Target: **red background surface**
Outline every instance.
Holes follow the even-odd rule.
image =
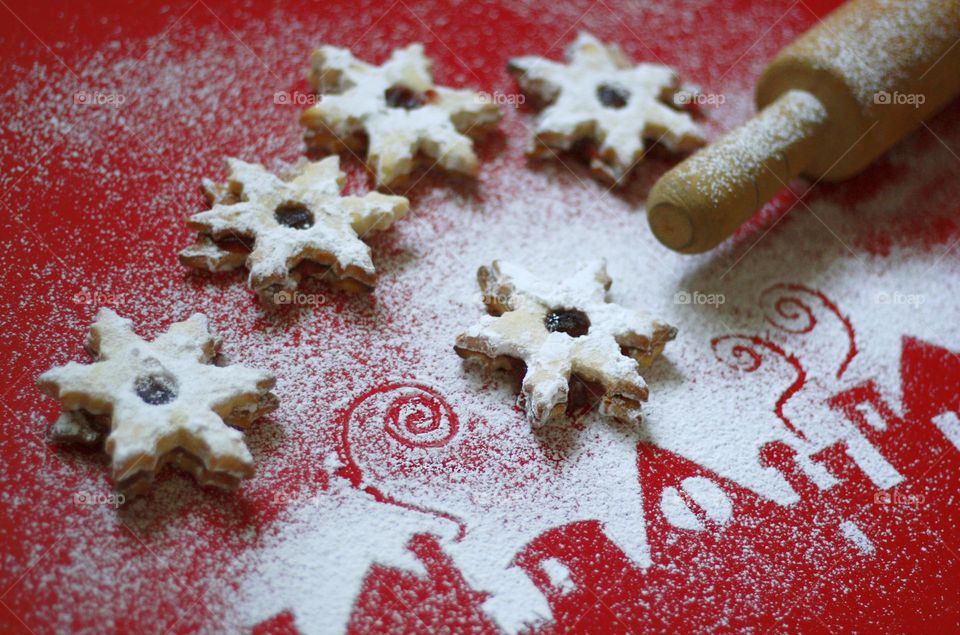
[[[25,449],[43,444],[44,422],[52,420],[57,407],[31,387],[33,378],[56,361],[83,359],[79,346],[94,309],[27,299],[41,295],[68,298],[107,282],[117,291],[131,277],[155,276],[157,285],[182,284],[187,303],[205,283],[186,277],[171,256],[188,240],[181,211],[201,203],[195,188],[200,175],[218,173],[219,157],[246,142],[265,158],[293,160],[302,153],[294,106],[279,110],[243,93],[223,95],[222,110],[194,123],[167,119],[145,103],[161,96],[137,94],[135,85],[114,87],[135,96],[114,128],[110,153],[89,153],[82,129],[87,112],[67,109],[79,130],[56,129],[44,104],[96,86],[94,78],[62,70],[86,68],[93,53],[139,58],[147,39],[163,34],[173,53],[189,60],[202,33],[230,40],[245,25],[290,14],[307,23],[355,25],[363,14],[385,15],[353,49],[361,58],[382,58],[378,35],[401,25],[434,57],[438,81],[460,84],[453,76],[470,59],[466,84],[478,88],[511,87],[503,68],[508,55],[543,52],[576,24],[526,23],[506,5],[479,16],[444,3],[337,3],[237,5],[221,1],[185,1],[164,6],[130,2],[12,2],[1,7],[4,111],[37,111],[33,129],[3,127],[2,214],[3,425],[0,429],[0,478],[5,492],[0,527],[4,556],[0,578],[0,628],[5,632],[49,632],[49,609],[68,614],[71,628],[101,628],[81,612],[71,613],[72,599],[88,589],[58,583],[58,571],[76,557],[69,527],[85,522],[84,511],[62,504],[70,483],[60,491],[42,476],[45,461],[74,460],[50,448],[48,457]],[[928,422],[930,414],[959,407],[960,362],[949,352],[906,338],[902,364],[909,367],[903,418],[891,414],[887,430],[873,437],[912,486],[942,493],[918,508],[871,506],[868,513],[885,516],[884,558],[853,561],[833,558],[814,529],[827,516],[854,517],[877,493],[838,448],[823,459],[844,482],[825,493],[791,475],[803,503],[786,509],[740,489],[739,513],[756,520],[719,533],[676,534],[666,524],[653,497],[646,497],[653,568],[636,570],[592,522],[563,527],[542,536],[517,558],[536,580],[538,561],[560,553],[580,583],[573,594],[550,598],[556,621],[544,630],[608,632],[716,628],[823,632],[960,628],[960,515],[956,503],[960,456]],[[706,2],[692,27],[673,29],[669,4],[629,12],[601,2],[583,6],[589,11],[620,13],[622,28],[596,35],[626,43],[636,58],[648,50],[706,89],[722,90],[719,80],[747,87],[772,53],[839,3],[829,0],[782,1],[783,19],[773,24],[752,21],[752,1]],[[277,512],[275,501],[203,494],[218,504],[177,513],[196,516],[198,549],[178,562],[161,561],[138,568],[139,593],[100,581],[88,590],[117,606],[115,629],[154,632],[216,629],[216,610],[202,611],[194,599],[204,592],[192,583],[205,558],[230,559],[233,532],[267,525]],[[467,585],[433,538],[423,535],[410,545],[430,571],[427,581],[379,566],[367,578],[351,622],[354,628],[396,632],[432,627],[494,629],[478,607],[483,598]],[[246,31],[236,54],[264,56],[270,70],[244,81],[271,90],[307,90],[301,78],[306,54],[316,39],[309,33],[277,33],[303,42],[301,59],[273,60],[267,42]],[[641,463],[641,478],[653,492],[669,479],[702,473],[703,469],[654,448],[641,449],[658,459]],[[882,163],[850,184],[818,189],[853,201],[888,179],[911,178]],[[129,558],[152,559],[154,530],[135,535],[121,524],[105,530],[129,549]],[[166,190],[184,204],[148,215],[135,211],[143,190]],[[905,238],[917,244],[943,245],[957,236],[956,224],[948,221]],[[149,312],[149,299],[127,299],[119,309],[156,329],[168,320]],[[282,612],[257,630],[283,633],[293,628],[291,614]],[[938,131],[957,131],[960,115],[955,104],[936,121]],[[144,243],[172,254],[166,263],[142,263]],[[27,576],[49,576],[40,593],[24,594],[20,582]],[[726,40],[697,40],[697,23],[730,34]],[[792,475],[790,455],[772,448],[767,460]],[[870,396],[868,386],[859,394],[837,396],[837,409]],[[66,81],[37,81],[38,69],[55,69]],[[358,37],[349,26],[330,44],[349,45]],[[877,235],[868,247],[882,253],[891,238]],[[113,169],[129,176],[103,185],[101,175]],[[294,476],[308,478],[312,466],[291,466]],[[349,163],[352,187],[362,179],[355,164]],[[90,224],[87,209],[107,210]],[[84,158],[80,168],[63,158],[78,154]],[[766,212],[774,215],[788,206],[781,200]],[[232,73],[231,59],[223,59],[222,73]],[[33,502],[12,506],[11,497]]]

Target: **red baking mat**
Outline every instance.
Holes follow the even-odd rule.
[[[244,4],[190,0],[158,6],[129,2],[2,2],[2,220],[3,384],[0,627],[5,632],[271,632],[532,630],[540,632],[935,630],[960,627],[960,542],[957,505],[960,429],[957,251],[960,186],[960,105],[953,105],[860,177],[842,185],[795,185],[718,252],[693,259],[666,252],[651,238],[638,206],[672,159],[654,152],[625,193],[609,193],[574,162],[531,166],[522,155],[532,111],[507,104],[499,134],[481,143],[482,174],[474,186],[431,172],[409,192],[413,213],[371,241],[381,281],[373,297],[356,299],[317,285],[317,304],[264,314],[238,275],[185,273],[175,255],[191,239],[182,219],[204,205],[197,186],[203,176],[222,178],[227,154],[278,167],[304,154],[296,115],[309,95],[303,76],[308,53],[321,42],[350,47],[359,57],[382,62],[396,46],[423,41],[440,83],[517,96],[504,64],[511,55],[560,56],[579,29],[620,44],[633,59],[668,63],[714,99],[699,118],[712,138],[751,113],[750,86],[768,58],[838,4],[832,1],[576,3],[345,2]],[[147,497],[115,510],[101,457],[51,446],[45,436],[58,407],[34,388],[34,377],[52,365],[81,359],[84,332],[102,305],[133,318],[150,337],[196,310],[209,314],[234,361],[275,370],[282,407],[246,434],[259,470],[236,494],[203,491],[183,475],[165,472]],[[649,308],[680,326],[680,336],[646,375],[652,392],[645,424],[633,430],[581,413],[550,436],[534,435],[512,403],[518,386],[512,378],[463,368],[451,349],[453,337],[481,314],[473,278],[476,267],[502,256],[541,271],[594,255],[607,257],[616,302]],[[415,437],[423,416],[445,431],[442,443],[427,447]],[[344,157],[351,193],[370,188],[356,158]],[[415,404],[420,418],[397,429],[397,403]]]

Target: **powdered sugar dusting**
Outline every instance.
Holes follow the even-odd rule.
[[[570,576],[570,572],[563,563],[555,558],[547,558],[540,564],[547,574],[552,585],[563,593],[567,593],[574,589],[576,585]]]
[[[841,530],[844,536],[861,554],[868,555],[874,554],[876,550],[872,542],[854,522],[848,520],[841,523]]]
[[[868,110],[879,105],[876,96],[890,87],[916,80],[917,67],[922,74],[932,69],[921,67],[920,62],[930,58],[930,50],[946,50],[952,46],[957,36],[958,9],[955,5],[934,0],[920,0],[903,4],[895,0],[881,0],[873,5],[869,11],[844,10],[841,22],[821,29],[822,36],[818,42],[816,54],[824,68],[835,72],[846,80],[856,99]],[[921,42],[908,34],[922,32],[927,34],[929,42]]]
[[[4,253],[3,300],[13,336],[5,403],[16,414],[0,432],[13,452],[4,455],[2,501],[15,525],[4,526],[4,602],[31,627],[96,632],[155,624],[161,629],[210,631],[251,626],[287,611],[302,632],[341,627],[356,616],[383,625],[364,602],[376,562],[408,572],[396,593],[435,574],[409,546],[412,535],[431,535],[469,588],[489,595],[477,600],[479,620],[510,630],[570,618],[563,601],[594,606],[588,588],[617,601],[617,618],[625,623],[701,624],[689,612],[736,629],[743,614],[798,617],[776,602],[802,588],[803,574],[790,567],[803,556],[829,574],[831,595],[855,592],[861,582],[849,563],[897,557],[884,547],[900,531],[929,546],[943,529],[933,514],[862,502],[909,486],[933,497],[953,483],[936,468],[925,477],[889,454],[917,443],[912,435],[878,445],[823,402],[870,379],[886,402],[899,405],[905,397],[898,368],[904,334],[956,351],[960,344],[946,316],[957,312],[955,200],[955,158],[927,133],[909,138],[872,174],[839,188],[823,188],[777,223],[786,205],[770,206],[737,238],[710,255],[690,258],[664,251],[649,234],[637,196],[615,195],[559,165],[529,168],[523,158],[526,116],[506,110],[503,146],[478,144],[481,168],[476,189],[456,188],[432,174],[411,192],[412,214],[371,241],[380,279],[373,296],[357,298],[318,285],[319,304],[265,314],[237,274],[186,275],[174,255],[189,238],[182,212],[203,204],[195,185],[220,169],[221,156],[255,157],[274,171],[303,154],[296,106],[277,108],[274,92],[301,90],[305,55],[323,41],[343,46],[374,62],[417,40],[435,57],[446,49],[417,19],[422,18],[461,57],[436,64],[437,81],[474,90],[516,90],[502,67],[509,55],[551,55],[550,47],[575,21],[638,60],[657,56],[706,87],[730,68],[727,106],[707,113],[710,135],[743,120],[751,108],[748,86],[765,59],[810,20],[801,10],[777,21],[789,5],[755,4],[742,14],[680,1],[621,16],[588,4],[463,5],[469,20],[451,22],[442,6],[399,7],[383,21],[375,4],[344,5],[334,21],[324,12],[255,14],[244,6],[221,12],[231,33],[199,6],[165,37],[121,39],[120,48],[54,47],[79,74],[77,80],[54,61],[34,62],[13,53],[10,74],[36,101],[28,108],[9,108],[2,185],[18,202],[2,222],[12,248]],[[56,409],[33,388],[32,377],[52,365],[85,358],[78,344],[98,307],[107,305],[135,319],[147,339],[199,309],[225,337],[223,350],[235,363],[276,373],[280,408],[245,435],[258,470],[234,495],[211,492],[178,475],[163,475],[149,496],[121,509],[76,499],[111,491],[106,469],[90,455],[52,450],[44,438]],[[474,272],[495,258],[520,263],[543,277],[570,274],[573,261],[606,258],[613,302],[645,308],[680,329],[663,358],[643,373],[651,391],[643,426],[613,425],[594,414],[534,433],[512,404],[520,387],[506,375],[468,371],[451,349],[454,336],[482,316]],[[730,523],[694,533],[665,528],[658,507],[664,487],[646,479],[650,444],[703,470],[728,494],[738,487]],[[844,441],[866,474],[842,514],[858,504],[857,524],[877,548],[875,559],[853,554],[839,527],[847,518],[795,514],[809,500],[854,482],[821,455]],[[836,371],[851,349],[844,325],[817,296],[802,295],[819,324],[806,336],[773,327],[759,295],[782,282],[801,285],[831,299],[856,330],[857,352],[840,378]],[[797,381],[797,370],[768,347],[755,349],[764,362],[753,372],[728,363],[753,359],[722,356],[749,342],[713,339],[734,335],[762,337],[803,362],[805,386],[778,408],[779,396]],[[578,586],[562,595],[518,554],[549,546]],[[816,484],[804,491],[758,455],[778,440],[790,447]],[[80,89],[129,92],[123,108],[80,107],[71,98]],[[930,126],[950,148],[960,147],[955,109]],[[739,586],[704,588],[697,581],[729,565]],[[371,183],[347,158],[347,192],[364,192]],[[937,580],[935,571],[903,568],[885,587],[897,591],[913,573]],[[778,561],[762,548],[768,537],[797,550]],[[691,533],[704,537],[689,558],[672,555]],[[651,161],[638,176],[641,185],[664,166]],[[577,538],[595,523],[605,542]],[[388,596],[384,612],[413,614]],[[446,611],[409,619],[432,619],[443,628]],[[623,33],[621,20],[653,41]],[[771,33],[750,50],[747,44],[768,27]],[[558,533],[574,547],[549,542]],[[518,30],[536,20],[548,28]]]

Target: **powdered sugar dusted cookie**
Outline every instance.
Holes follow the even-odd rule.
[[[501,118],[500,109],[479,93],[434,85],[430,63],[421,44],[411,44],[405,48],[396,50],[382,66],[375,66],[356,59],[349,50],[324,45],[312,54],[308,79],[315,90],[322,94],[321,101],[302,113],[301,122],[308,130],[305,137],[309,147],[328,152],[336,152],[346,148],[359,152],[366,148],[368,166],[374,172],[378,186],[390,186],[398,183],[420,165],[439,165],[449,171],[475,176],[478,170],[478,161],[471,139]]]
[[[111,458],[113,478],[118,490],[129,496],[144,493],[163,464],[171,463],[192,474],[201,484],[231,489],[253,473],[253,459],[239,430],[276,407],[278,401],[270,391],[275,381],[271,373],[238,366],[215,366],[221,339],[209,330],[206,316],[198,313],[175,325],[149,343],[134,333],[132,322],[105,308],[100,310],[87,338],[86,347],[95,362],[87,365],[74,362],[49,370],[38,378],[38,387],[61,403],[63,412],[51,430],[53,441],[94,444],[105,440],[104,447]]]
[[[681,89],[675,71],[663,65],[643,63],[633,66],[616,45],[605,45],[589,33],[580,33],[566,53],[568,63],[564,64],[533,56],[513,58],[508,62],[508,70],[516,79],[523,91],[545,105],[536,122],[528,153],[535,157],[550,156],[561,150],[570,150],[584,142],[589,142],[586,148],[592,172],[605,180],[619,184],[644,154],[646,140],[658,141],[669,149],[680,151],[697,148],[705,143],[702,133],[689,114],[672,107],[674,94]]]
[[[666,343],[675,337],[676,329],[640,311],[628,309],[606,301],[605,294],[611,283],[603,260],[582,265],[572,277],[556,284],[545,283],[517,265],[494,262],[490,268],[480,267],[478,278],[489,314],[456,339],[455,349],[463,358],[479,358],[493,367],[509,367],[514,359],[526,363],[521,398],[531,425],[537,427],[562,414],[566,408],[571,374],[600,386],[604,392],[599,410],[605,415],[628,421],[639,419],[641,402],[646,401],[648,394],[646,383],[637,370],[646,367],[661,353]]]
[[[407,213],[410,204],[405,197],[372,192],[362,196],[340,196],[346,175],[339,170],[339,157],[333,156],[318,162],[300,162],[286,179],[265,171],[262,165],[227,158],[229,173],[227,182],[221,186],[205,180],[204,186],[213,209],[193,215],[187,225],[199,232],[197,242],[180,253],[180,261],[188,266],[214,271],[230,270],[245,265],[249,270],[249,285],[266,304],[287,303],[304,274],[326,274],[334,284],[352,290],[367,290],[375,286],[376,274],[369,247],[361,238],[372,231],[384,230]]]

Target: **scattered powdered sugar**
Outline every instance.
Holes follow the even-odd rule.
[[[796,448],[810,476],[828,484],[833,477],[808,457],[843,440],[879,488],[889,488],[903,477],[848,424],[841,422],[823,405],[828,394],[873,377],[895,404],[900,400],[896,367],[902,334],[916,332],[917,307],[878,302],[881,293],[916,293],[943,312],[953,300],[942,292],[943,281],[923,273],[933,267],[955,267],[936,252],[898,249],[892,260],[861,253],[851,256],[841,241],[834,242],[816,216],[832,220],[844,243],[854,239],[861,225],[881,221],[870,203],[857,208],[863,217],[853,220],[828,201],[813,203],[813,214],[798,214],[783,231],[771,234],[749,254],[751,262],[728,271],[734,258],[688,259],[660,252],[655,260],[640,255],[657,249],[625,204],[613,198],[598,206],[589,191],[565,190],[566,202],[531,184],[537,177],[519,172],[498,176],[502,190],[519,193],[487,216],[470,216],[471,238],[437,233],[428,221],[398,224],[397,239],[411,245],[432,245],[417,267],[390,267],[378,296],[381,309],[401,318],[371,336],[386,350],[422,342],[413,358],[403,355],[378,362],[386,377],[438,389],[462,421],[478,421],[466,438],[461,431],[442,447],[413,449],[375,427],[387,411],[389,398],[347,423],[349,447],[367,486],[375,487],[393,500],[451,515],[466,526],[466,537],[442,543],[473,588],[492,593],[484,608],[500,626],[510,631],[547,618],[540,592],[508,565],[511,557],[543,529],[590,516],[600,519],[608,536],[641,566],[649,562],[641,497],[659,495],[636,486],[634,443],[644,438],[769,499],[788,506],[799,498],[780,472],[760,463],[760,449],[778,440]],[[537,264],[538,273],[573,274],[571,262],[600,253],[609,259],[612,300],[646,307],[679,328],[678,338],[645,374],[651,392],[642,427],[614,429],[593,416],[585,420],[585,431],[553,425],[547,437],[531,432],[512,406],[518,388],[504,376],[491,375],[484,389],[450,352],[451,336],[483,311],[473,280],[474,268],[485,263],[492,250],[508,258]],[[831,375],[848,348],[841,326],[824,319],[819,336],[793,345],[815,380],[785,406],[785,414],[805,436],[789,432],[776,414],[776,400],[795,378],[791,368],[772,363],[745,383],[742,372],[719,363],[709,342],[730,333],[768,331],[770,326],[755,307],[761,290],[783,281],[798,281],[840,301],[863,344],[842,382]],[[691,487],[691,495],[719,525],[730,520],[725,498]],[[297,548],[285,546],[298,532],[289,530],[256,559],[296,558]],[[955,348],[957,343],[946,324],[924,321],[923,337]],[[724,295],[723,306],[676,303],[677,293]],[[443,200],[430,209],[431,218],[461,219],[463,206]],[[271,597],[275,577],[255,575],[246,579],[258,597]],[[546,242],[536,227],[563,226]],[[562,469],[553,475],[546,457],[560,458]],[[357,546],[376,537],[364,532],[353,537]],[[694,516],[677,527],[699,528],[701,522]],[[360,379],[357,392],[380,384]],[[297,620],[299,629],[311,631],[311,622]],[[604,230],[596,230],[597,214],[604,218]],[[548,206],[551,221],[539,217]],[[303,610],[319,610],[312,601]]]
[[[854,545],[859,552],[865,555],[873,555],[876,550],[874,545],[858,526],[852,521],[848,520],[841,522],[840,526],[843,536]]]
[[[733,515],[733,507],[730,498],[712,481],[704,477],[688,477],[681,482],[681,487],[688,496],[703,509],[707,516],[712,521],[722,525],[730,521]]]
[[[562,593],[566,593],[574,590],[576,586],[572,579],[569,569],[559,560],[555,558],[547,558],[541,562],[541,566],[549,578],[551,584]]]
[[[678,178],[691,182],[717,207],[727,196],[744,188],[753,191],[757,179],[765,179],[772,163],[777,168],[791,149],[806,138],[810,131],[824,122],[827,114],[822,104],[812,95],[804,91],[788,91],[782,98],[742,126],[710,147],[704,152],[693,156],[681,169]],[[790,179],[792,174],[773,174],[782,181]],[[787,164],[782,167],[786,173],[791,167]]]
[[[667,488],[662,493],[660,503],[660,510],[672,525],[680,529],[699,530],[703,530],[703,524],[682,498],[679,492],[676,488]]]
[[[916,79],[917,68],[923,74],[929,71],[933,61],[940,62],[934,52],[951,49],[957,37],[956,26],[960,15],[955,5],[939,0],[921,0],[905,3],[894,0],[879,0],[869,11],[858,11],[851,7],[841,11],[842,18],[829,26],[822,26],[813,53],[823,66],[845,79],[852,93],[864,108],[871,109],[883,104],[876,99],[891,86],[903,85]],[[920,40],[908,34],[924,32],[926,40]]]
[[[18,449],[0,469],[5,483],[0,500],[19,526],[5,529],[16,548],[0,560],[16,586],[4,599],[29,625],[93,632],[147,623],[176,630],[246,628],[289,610],[302,633],[342,630],[347,625],[371,566],[377,563],[425,576],[424,566],[407,547],[414,535],[431,534],[473,590],[488,593],[481,610],[501,628],[513,631],[553,619],[549,585],[573,596],[583,583],[564,558],[541,561],[549,584],[540,583],[516,562],[516,555],[545,533],[578,521],[596,521],[637,571],[656,571],[646,503],[664,495],[638,478],[638,443],[653,443],[781,507],[799,503],[800,496],[780,472],[759,460],[761,448],[779,440],[794,449],[809,476],[824,487],[837,480],[815,457],[841,440],[878,489],[902,481],[903,475],[855,429],[823,405],[827,396],[871,378],[892,405],[901,401],[898,361],[904,334],[955,350],[960,348],[953,325],[940,318],[960,310],[954,225],[939,233],[960,194],[950,151],[930,136],[914,135],[883,161],[894,174],[883,187],[868,188],[863,179],[804,201],[782,219],[769,207],[738,237],[703,257],[679,256],[660,247],[647,228],[640,196],[608,193],[574,165],[527,166],[522,154],[532,114],[506,110],[503,147],[478,145],[482,168],[476,188],[456,188],[431,174],[411,192],[412,213],[370,241],[380,279],[373,296],[350,297],[321,284],[306,288],[319,302],[265,314],[238,274],[188,275],[174,254],[190,237],[183,221],[201,203],[195,185],[219,168],[221,156],[242,156],[274,167],[295,161],[303,150],[294,107],[278,113],[272,93],[299,85],[308,54],[318,43],[351,44],[341,33],[373,30],[361,57],[382,60],[395,47],[426,38],[421,22],[403,12],[388,26],[373,23],[379,12],[361,4],[349,18],[272,16],[224,31],[175,31],[147,42],[142,56],[125,49],[96,51],[78,69],[79,81],[58,66],[16,62],[10,72],[27,92],[52,91],[33,108],[11,111],[3,152],[21,151],[22,163],[3,173],[0,184],[22,198],[3,228],[17,238],[2,257],[17,340],[7,402],[21,416],[2,433]],[[56,405],[38,397],[31,378],[50,365],[82,359],[81,338],[99,305],[133,317],[149,338],[199,309],[208,315],[233,363],[274,372],[281,407],[244,434],[258,470],[233,496],[199,489],[187,476],[163,476],[148,497],[120,509],[76,500],[111,491],[107,472],[95,456],[52,450],[44,439]],[[519,388],[509,375],[468,370],[452,349],[455,336],[484,315],[475,270],[495,259],[515,262],[548,279],[573,275],[573,262],[606,258],[611,302],[648,311],[680,329],[677,338],[644,375],[651,393],[641,425],[615,424],[593,414],[533,431],[513,404]],[[783,9],[752,7],[751,18],[721,15],[714,27],[696,20],[699,2],[652,9],[645,26],[691,57],[668,60],[695,81],[733,68],[743,50],[720,44],[776,22]],[[438,80],[477,89],[514,89],[502,67],[491,71],[473,49],[548,55],[559,28],[514,43],[495,26],[507,9],[483,8],[489,12],[473,31],[455,33],[465,68],[437,64]],[[792,336],[771,326],[763,292],[785,282],[822,292],[856,330],[857,352],[839,378],[849,346],[845,327],[816,296],[807,299],[821,321],[810,335]],[[728,80],[738,87],[704,125],[712,133],[742,121],[749,110],[748,82],[775,44],[764,39]],[[739,334],[761,336],[801,359],[808,377],[804,388],[778,408],[797,371],[774,355],[751,374],[736,366]],[[561,3],[520,5],[510,14],[566,26],[583,16],[583,26],[613,42],[619,19]],[[76,88],[134,86],[125,108],[75,110],[69,95]],[[681,487],[706,516],[691,515],[706,531],[729,515],[716,487],[686,480]],[[836,534],[858,544],[882,545],[884,531],[857,520],[864,544],[845,525],[796,529]],[[954,113],[931,128],[952,148],[960,141]],[[86,211],[43,225],[46,200]],[[789,577],[760,567],[752,575],[788,590]],[[347,191],[365,192],[370,182],[350,165]],[[715,50],[708,55],[690,42],[706,28]],[[423,7],[421,17],[442,32],[441,11]],[[633,60],[650,57],[639,42],[622,42]],[[68,246],[98,244],[97,258]],[[788,18],[776,32],[791,35],[798,26]],[[828,558],[844,555],[824,536]],[[729,525],[737,526],[739,509],[735,500]],[[44,155],[66,137],[67,149]],[[672,605],[647,608],[668,616]]]
[[[329,490],[313,494],[291,494],[283,500],[290,505],[292,513],[270,529],[264,540],[270,549],[271,557],[258,559],[255,569],[257,577],[270,581],[268,594],[262,585],[240,584],[239,615],[228,612],[228,619],[237,620],[232,626],[238,628],[269,619],[278,612],[277,598],[285,606],[296,607],[296,622],[304,631],[343,632],[350,618],[351,611],[372,562],[426,576],[423,566],[406,547],[411,536],[419,532],[427,532],[453,541],[457,527],[446,521],[425,513],[379,502],[371,495],[354,488],[341,479],[334,479]],[[336,456],[326,460],[327,467],[336,467]],[[236,574],[247,575],[240,566]]]
[[[932,421],[946,438],[948,438],[955,446],[960,447],[960,419],[956,413],[950,412],[945,412],[933,418]]]

